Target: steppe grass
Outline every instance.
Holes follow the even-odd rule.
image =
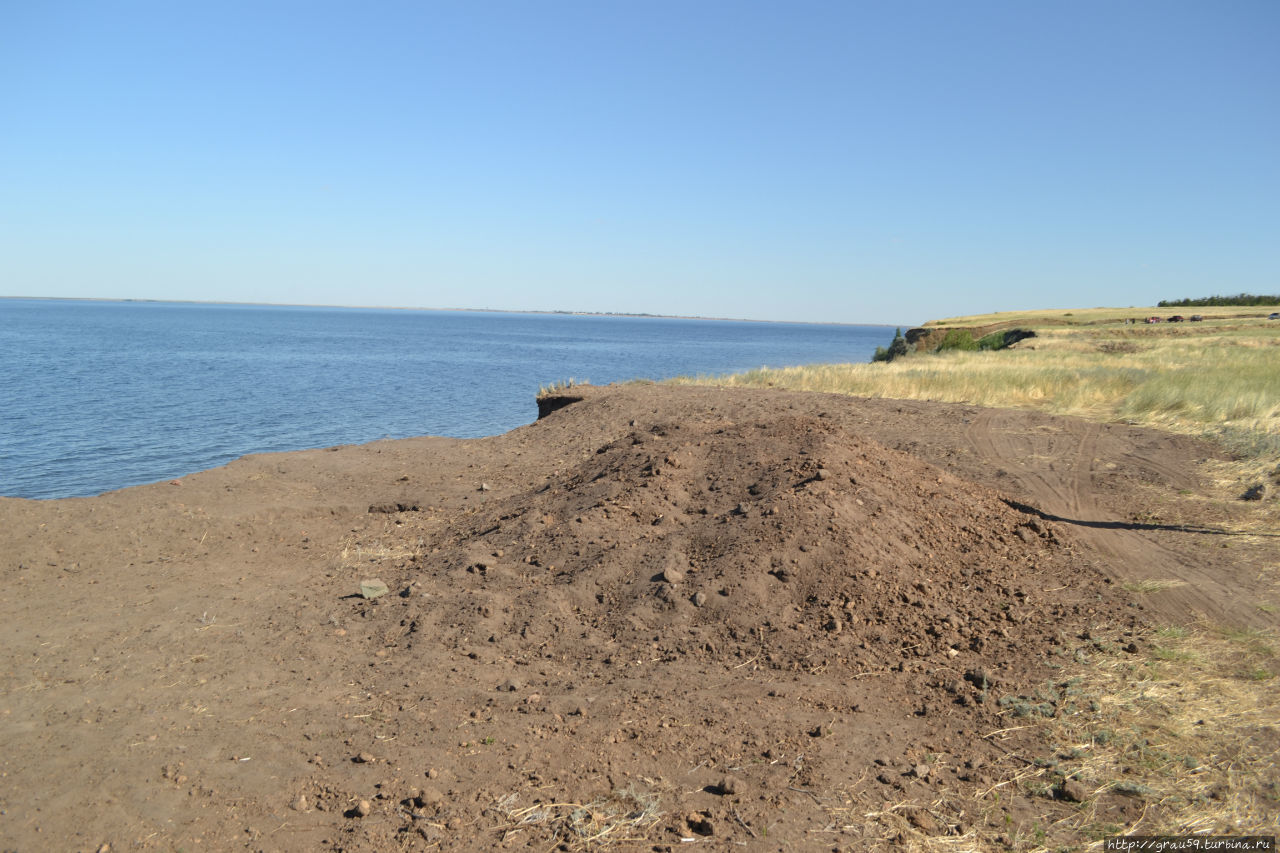
[[[1110,307],[1049,309],[1030,311],[1000,312],[939,319],[926,322],[924,327],[980,326],[1001,323],[1019,323],[1034,326],[1056,325],[1075,326],[1102,323],[1122,322],[1128,319],[1144,319],[1154,316],[1165,318],[1176,315],[1187,317],[1198,314],[1210,321],[1229,318],[1264,318],[1270,313],[1280,311],[1280,305],[1262,306],[1149,307]]]
[[[1269,686],[1278,667],[1268,637],[1200,626],[1192,630],[1177,628],[1160,632],[1149,654],[1136,658],[1128,653],[1099,651],[1074,665],[1070,680],[1082,701],[1075,708],[1065,707],[1043,724],[1057,749],[1043,761],[1051,788],[1062,780],[1077,780],[1089,795],[1062,828],[1088,838],[1119,834],[1276,834],[1280,827],[1280,794],[1274,786],[1273,770],[1280,757],[1280,742],[1271,734],[1280,718],[1280,700]],[[1133,797],[1144,805],[1137,818],[1121,825],[1100,817],[1101,799],[1110,793]]]
[[[934,353],[915,353],[888,363],[827,364],[759,369],[733,375],[680,377],[672,383],[781,388],[886,398],[932,400],[995,407],[1025,408],[1108,421],[1125,421],[1216,440],[1232,452],[1247,458],[1237,475],[1242,479],[1266,474],[1280,452],[1280,322],[1261,320],[1220,321],[1147,327],[1113,323],[1080,328],[1035,327],[1036,337],[999,351],[953,349]]]

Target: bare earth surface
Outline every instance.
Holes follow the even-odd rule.
[[[999,787],[1040,750],[1034,729],[1010,721],[1009,703],[1054,680],[1053,663],[1089,649],[1145,649],[1153,624],[1274,627],[1276,540],[1227,533],[1251,507],[1209,491],[1196,472],[1209,447],[1155,431],[1012,411],[780,392],[638,385],[570,390],[563,406],[533,425],[483,440],[416,439],[246,458],[220,469],[85,500],[0,500],[0,626],[4,655],[0,678],[0,848],[18,850],[270,850],[585,849],[612,842],[645,849],[862,850],[912,838],[948,836],[999,846],[1010,828],[1075,806]],[[1101,793],[1094,807],[1120,824],[1149,806],[1140,796]],[[361,581],[382,580],[390,593],[366,600]],[[973,805],[994,788],[1009,794],[984,810]],[[1136,597],[1125,590],[1146,580],[1161,589]]]

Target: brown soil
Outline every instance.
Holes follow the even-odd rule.
[[[1210,496],[1195,475],[1207,447],[1154,431],[1002,410],[780,392],[640,386],[571,389],[539,423],[486,440],[417,439],[245,458],[224,468],[92,498],[44,502],[0,499],[0,630],[6,655],[0,678],[0,846],[22,850],[184,850],[586,849],[613,842],[672,850],[692,840],[715,849],[866,849],[892,840],[945,834],[1001,846],[1013,828],[1075,808],[1070,802],[1026,795],[1005,782],[1048,748],[1012,711],[1047,699],[1037,693],[1078,649],[1144,649],[1150,624],[1195,621],[1270,628],[1272,540],[1231,536],[1222,525],[1249,509]],[[1094,806],[1119,821],[1152,806],[1139,796],[1105,795]],[[1123,584],[1155,579],[1169,588],[1134,599]],[[366,600],[360,583],[380,579],[390,594]]]

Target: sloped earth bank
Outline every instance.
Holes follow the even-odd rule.
[[[1117,655],[1146,648],[1150,624],[1197,619],[1256,626],[1276,549],[1266,542],[1221,549],[1226,504],[1187,503],[1215,517],[1169,524],[1132,521],[1177,491],[1199,491],[1194,465],[1207,449],[1161,433],[1015,412],[777,392],[640,386],[572,389],[539,423],[485,440],[415,439],[241,459],[225,468],[89,499],[0,502],[0,631],[6,652],[0,680],[0,846],[17,850],[342,850],[679,848],[860,850],[943,835],[973,846],[1005,846],[1077,806],[1057,798],[1025,794],[1008,781],[1050,749],[1012,711],[1034,701],[1070,713],[1070,691],[1053,689],[1056,662],[1105,647]],[[1150,806],[1139,796],[1102,793],[1096,813],[1121,825]],[[1182,579],[1143,609],[1116,580]],[[358,591],[370,578],[384,581],[391,593],[368,601]]]

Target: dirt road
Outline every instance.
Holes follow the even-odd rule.
[[[1025,413],[1011,410],[982,410],[965,430],[965,437],[981,461],[1007,473],[1007,490],[1045,518],[1070,525],[1076,535],[1098,555],[1099,563],[1121,582],[1145,590],[1151,606],[1175,625],[1197,620],[1220,626],[1274,626],[1274,617],[1255,605],[1274,590],[1261,583],[1254,565],[1230,559],[1205,559],[1219,539],[1233,537],[1220,523],[1163,523],[1134,520],[1133,506],[1114,508],[1114,490],[1107,482],[1123,475],[1150,482],[1169,501],[1203,488],[1197,477],[1197,462],[1208,450],[1175,438],[1069,418],[1031,425]]]

